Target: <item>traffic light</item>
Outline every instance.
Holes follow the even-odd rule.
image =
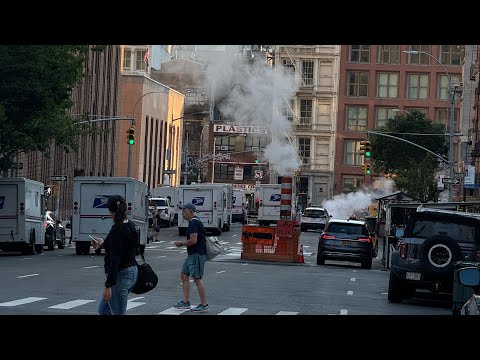
[[[129,145],[133,145],[135,143],[134,130],[135,132],[134,127],[130,127],[127,131],[128,137],[127,135],[128,143]]]
[[[359,154],[361,155],[365,155],[366,140],[362,140],[361,142],[360,140],[360,145]]]
[[[361,169],[363,174],[367,173],[366,172],[366,164],[362,164]]]
[[[370,164],[365,164],[366,168],[365,169],[365,174],[371,174],[371,168]]]
[[[365,142],[364,149],[364,153],[367,158],[369,158],[371,155],[371,144],[369,140],[366,140]]]
[[[258,164],[259,163],[258,154],[255,154],[255,163]]]

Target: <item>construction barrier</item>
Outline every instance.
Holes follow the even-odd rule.
[[[242,229],[242,251],[241,258],[248,260],[260,260],[278,262],[285,262],[304,263],[303,248],[300,243],[300,227],[293,221],[277,221],[277,227],[244,225]]]

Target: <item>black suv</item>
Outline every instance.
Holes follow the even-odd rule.
[[[393,302],[398,302],[414,296],[416,289],[427,289],[434,293],[442,292],[451,294],[453,290],[454,270],[454,264],[458,261],[480,261],[480,214],[441,209],[425,208],[420,208],[411,215],[403,235],[399,239],[397,250],[392,252],[391,265],[388,293],[388,301]]]

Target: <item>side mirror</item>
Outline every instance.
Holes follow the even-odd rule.
[[[480,269],[476,267],[467,267],[458,270],[457,275],[459,283],[466,286],[474,287],[480,285]]]

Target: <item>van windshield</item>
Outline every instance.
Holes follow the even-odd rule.
[[[154,200],[150,200],[150,206],[160,207],[163,206],[168,206],[166,200],[164,199],[158,199]]]

